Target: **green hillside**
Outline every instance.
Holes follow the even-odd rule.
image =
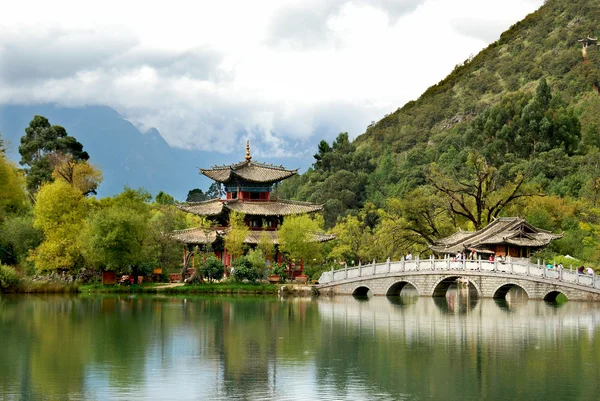
[[[283,196],[325,204],[325,221],[341,238],[333,254],[346,259],[366,259],[398,256],[409,249],[426,250],[428,243],[459,228],[471,229],[483,227],[496,217],[519,214],[541,227],[567,233],[550,251],[575,255],[588,260],[600,257],[596,227],[600,219],[595,207],[600,197],[600,83],[600,47],[590,44],[584,57],[579,39],[600,36],[600,2],[589,0],[548,0],[541,8],[510,28],[501,37],[473,58],[456,67],[445,79],[430,88],[418,99],[409,103],[371,126],[353,142],[343,133],[331,145],[322,141],[316,154],[313,168],[280,188]]]

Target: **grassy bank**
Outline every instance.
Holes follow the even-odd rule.
[[[10,292],[14,293],[33,294],[71,294],[78,293],[80,288],[75,284],[67,284],[51,282],[35,282],[28,279],[22,279]]]
[[[134,293],[157,294],[267,294],[276,295],[278,291],[279,287],[271,284],[228,283],[217,283],[193,285],[188,285],[172,287],[158,288],[165,284],[149,284],[125,286],[104,286],[100,284],[79,286],[79,292],[86,293]]]

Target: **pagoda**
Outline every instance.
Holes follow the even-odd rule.
[[[520,258],[529,258],[535,252],[546,246],[553,240],[562,238],[564,234],[554,234],[549,231],[538,228],[519,217],[495,218],[489,225],[478,231],[459,231],[448,237],[437,240],[429,247],[436,255],[454,255],[459,252],[465,252],[472,251],[481,254],[488,254],[498,256],[508,256]]]
[[[246,224],[250,231],[244,242],[251,247],[256,246],[260,241],[264,231],[275,246],[279,244],[277,231],[286,216],[306,214],[321,211],[324,206],[311,203],[279,199],[273,192],[277,190],[278,183],[297,174],[297,170],[289,170],[283,167],[253,161],[250,152],[249,140],[246,145],[246,156],[244,161],[231,165],[215,166],[210,169],[199,169],[202,174],[223,185],[225,190],[225,199],[215,199],[199,202],[190,202],[178,205],[178,208],[186,212],[205,217],[212,223],[210,228],[199,227],[175,231],[173,237],[186,245],[184,253],[189,252],[193,247],[210,245],[216,256],[227,266],[231,266],[232,258],[223,244],[229,228],[229,215],[233,210],[244,214]],[[321,242],[333,239],[334,235],[314,234],[314,240]],[[275,260],[282,263],[282,254],[278,251]]]

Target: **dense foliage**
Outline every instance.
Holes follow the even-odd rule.
[[[25,134],[21,139],[21,145],[18,150],[21,155],[20,165],[26,165],[27,177],[27,186],[29,191],[33,193],[37,191],[42,183],[52,181],[52,174],[56,166],[62,162],[66,156],[76,163],[88,160],[89,156],[87,152],[83,151],[83,145],[73,137],[68,135],[66,131],[63,127],[56,125],[50,125],[49,120],[42,116],[36,115],[25,130]],[[95,193],[95,187],[91,187],[88,192]]]
[[[234,280],[240,282],[246,280],[254,284],[261,276],[261,271],[253,266],[251,261],[246,256],[242,256],[235,259],[233,263],[233,271],[232,276]]]
[[[596,252],[597,225],[600,220],[600,211],[596,209],[600,192],[600,133],[597,117],[600,113],[600,47],[590,45],[585,56],[577,39],[598,35],[597,22],[600,18],[600,3],[586,0],[548,0],[540,9],[512,27],[481,53],[455,68],[449,76],[429,89],[420,97],[368,127],[365,133],[351,143],[344,132],[330,145],[324,141],[319,144],[312,169],[284,184],[281,190],[288,198],[324,203],[325,224],[339,236],[329,255],[330,259],[352,261],[397,258],[408,252],[427,252],[428,244],[459,229],[480,229],[498,216],[522,216],[542,228],[565,233],[543,256],[571,254],[593,263]]]
[[[210,282],[217,280],[220,280],[223,276],[225,268],[221,260],[218,259],[213,255],[207,257],[205,261],[201,264],[200,269],[202,276]]]

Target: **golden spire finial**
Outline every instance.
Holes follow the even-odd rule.
[[[250,153],[250,149],[249,140],[247,140],[246,149],[246,155],[245,159],[248,161],[250,161],[252,157],[251,157]]]

